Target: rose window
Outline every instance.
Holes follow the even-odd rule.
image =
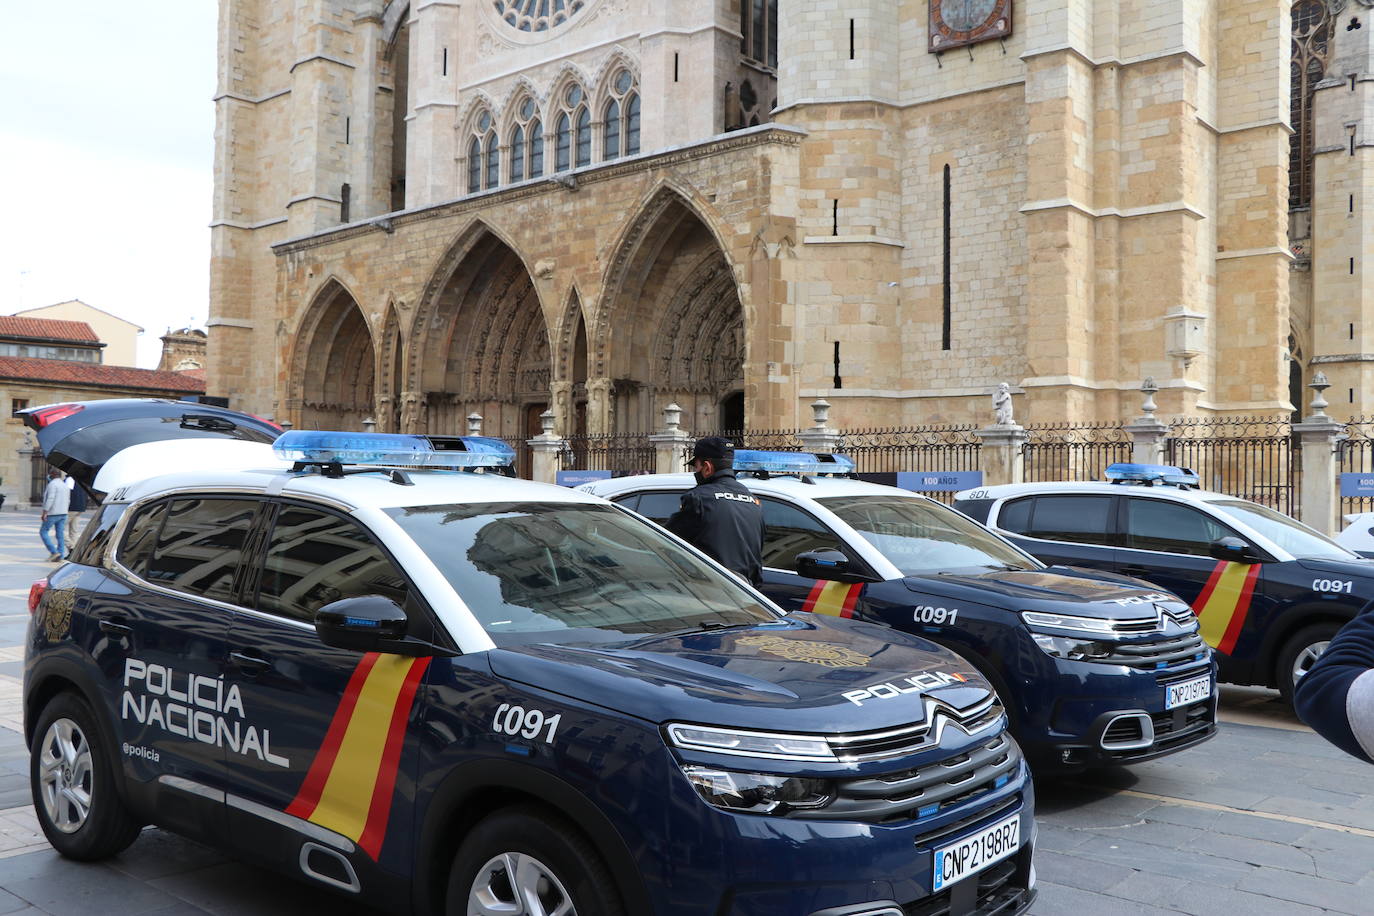
[[[582,10],[587,0],[494,0],[494,6],[498,15],[510,26],[524,32],[542,32],[558,27]]]

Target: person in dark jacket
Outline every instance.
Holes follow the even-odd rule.
[[[722,437],[705,437],[695,443],[691,465],[698,484],[682,496],[679,510],[668,519],[666,528],[756,586],[761,583],[764,524],[761,504],[751,491],[736,479],[733,468],[734,444]]]
[[[1346,752],[1367,762],[1374,762],[1374,614],[1367,609],[1340,630],[1306,674],[1297,682],[1294,695],[1294,706],[1300,718],[1323,737]]]

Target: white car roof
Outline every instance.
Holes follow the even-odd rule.
[[[920,494],[885,485],[845,478],[815,476],[808,483],[795,476],[775,475],[763,480],[748,473],[737,478],[752,491],[769,494],[783,495],[798,499],[810,499],[851,495],[897,495],[918,499],[928,499]],[[695,478],[691,473],[628,476],[581,485],[576,489],[605,498],[612,499],[627,492],[648,489],[681,489],[695,486]]]
[[[956,500],[980,499],[1003,499],[1025,495],[1064,494],[1070,493],[1142,496],[1188,502],[1209,502],[1217,500],[1232,500],[1240,498],[1212,491],[1185,489],[1169,485],[1151,486],[1116,484],[1106,482],[1035,482],[972,488],[955,493]]]

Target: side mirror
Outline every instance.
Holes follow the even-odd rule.
[[[869,581],[868,577],[852,572],[849,559],[841,551],[831,548],[823,548],[798,554],[795,558],[798,575],[805,578],[845,582],[862,582]]]
[[[1225,561],[1253,564],[1263,562],[1265,557],[1249,544],[1239,538],[1228,536],[1213,542],[1209,545],[1209,554],[1212,558]]]
[[[392,600],[382,596],[368,595],[334,601],[317,610],[315,621],[316,632],[323,643],[331,647],[362,652],[379,652],[409,657],[454,656],[458,653],[422,640],[407,637],[408,618],[404,610]]]

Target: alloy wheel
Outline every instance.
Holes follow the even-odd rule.
[[[93,781],[91,747],[80,727],[70,718],[61,718],[52,722],[43,737],[40,749],[40,794],[47,818],[55,828],[64,833],[76,833],[87,822],[91,809]]]
[[[549,868],[532,856],[523,853],[507,852],[493,857],[478,872],[469,894],[467,911],[470,916],[577,916],[571,897],[564,886]]]

